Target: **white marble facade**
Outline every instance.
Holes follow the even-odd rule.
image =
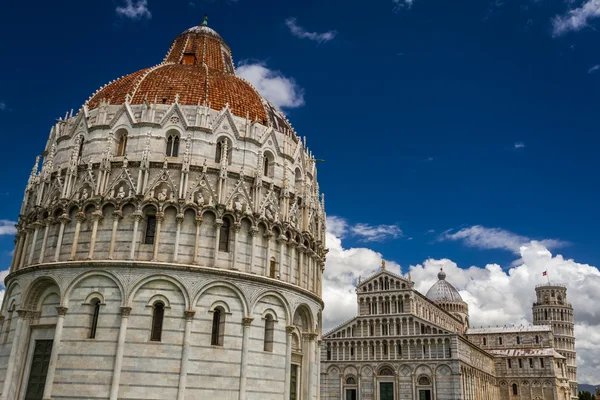
[[[40,169],[37,160],[29,178],[18,223],[14,255],[0,318],[0,400],[24,399],[29,390],[37,390],[39,398],[48,399],[317,399],[319,366],[318,351],[322,313],[321,284],[326,252],[324,200],[319,191],[314,158],[303,140],[288,128],[278,130],[266,121],[257,122],[235,115],[227,106],[216,110],[204,105],[181,105],[176,101],[165,104],[109,104],[68,114],[52,126]],[[35,384],[38,351],[47,370],[45,382]],[[215,312],[219,311],[218,342],[213,343]],[[158,311],[162,314],[159,341],[154,336]]]

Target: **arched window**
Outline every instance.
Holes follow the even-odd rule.
[[[224,218],[222,224],[220,228],[219,243],[219,251],[225,252],[229,252],[229,247],[230,237],[229,239],[230,231],[230,222],[228,218]]]
[[[220,141],[217,143],[215,157],[215,162],[220,163],[222,155],[222,142]]]
[[[423,376],[418,379],[418,384],[421,385],[426,386],[431,385],[431,382],[429,378]]]
[[[351,377],[350,377],[346,379],[346,384],[349,385],[356,385],[356,381],[355,378]]]
[[[274,325],[274,320],[272,315],[268,314],[265,319],[264,343],[264,351],[272,352],[273,350]]]
[[[267,177],[271,177],[271,179],[274,175],[274,157],[270,152],[266,152],[264,153],[263,164],[263,175]]]
[[[535,337],[535,343],[538,344],[539,344],[539,337],[537,334]]]
[[[127,133],[124,129],[123,131],[118,138],[117,152],[116,156],[124,156],[126,153],[127,143],[128,137]]]
[[[547,310],[544,310],[544,312],[545,318],[543,319],[548,320],[548,314]]]
[[[483,341],[483,345],[486,346],[487,344],[487,340],[484,336]]]
[[[513,383],[512,386],[512,395],[518,395],[518,387],[516,383]]]
[[[155,237],[156,233],[156,216],[154,215],[147,215],[146,228],[144,239],[144,244],[154,244]]]
[[[223,346],[224,331],[225,325],[225,316],[222,308],[219,307],[214,309],[213,314],[212,326],[211,337],[211,345],[218,346]]]
[[[83,155],[84,145],[85,140],[83,136],[80,136],[80,139],[78,153],[78,161],[80,161],[81,160]]]
[[[167,139],[167,143],[166,156],[169,157],[176,157],[178,156],[179,146],[179,135],[175,133],[169,133]]]
[[[151,334],[151,341],[161,341],[163,324],[164,316],[164,304],[161,302],[156,302],[153,307],[153,316]]]
[[[382,376],[393,376],[394,374],[394,373],[390,368],[386,367],[384,367],[379,371],[379,375]]]
[[[520,337],[521,336],[516,336],[516,344],[521,344]]]
[[[502,337],[498,337],[498,344],[500,345],[504,344],[503,343]]]
[[[95,339],[96,337],[98,321],[100,309],[100,300],[98,299],[94,299],[91,304],[93,307],[93,312],[90,325],[90,329],[89,338],[91,339]]]

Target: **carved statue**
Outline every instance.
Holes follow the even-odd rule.
[[[201,191],[198,191],[196,197],[196,204],[201,207],[205,204],[205,200],[203,196]]]
[[[82,199],[80,200],[86,200],[88,199],[89,195],[87,188],[83,188],[80,198]]]
[[[118,192],[116,196],[119,199],[125,198],[126,196],[125,189],[124,191],[124,186],[120,186],[118,190]]]
[[[165,188],[163,188],[160,193],[159,193],[157,197],[159,201],[166,201],[167,197],[168,190]]]
[[[237,197],[234,203],[234,208],[235,212],[240,213],[244,212],[243,211],[244,203],[242,198],[241,197]]]

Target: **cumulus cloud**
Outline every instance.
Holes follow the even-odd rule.
[[[337,31],[333,30],[321,33],[307,31],[296,23],[296,18],[287,18],[285,21],[286,24],[293,36],[304,39],[307,39],[321,43],[327,42],[335,38],[337,34]]]
[[[594,73],[596,71],[600,69],[600,64],[596,65],[595,65],[588,70],[588,74]]]
[[[473,266],[463,269],[450,259],[428,259],[422,263],[402,269],[405,274],[410,271],[416,289],[425,294],[436,281],[440,266],[446,271],[448,281],[456,287],[469,306],[471,326],[492,326],[510,324],[529,324],[532,320],[532,304],[535,300],[535,285],[547,282],[542,272],[547,271],[551,281],[567,284],[567,300],[574,306],[576,322],[575,329],[578,354],[578,377],[580,382],[596,384],[595,377],[600,376],[600,349],[597,344],[600,340],[600,311],[596,305],[600,303],[600,271],[594,266],[577,262],[551,253],[547,246],[537,240],[520,244],[517,259],[508,270],[496,264],[488,264],[483,267]],[[341,238],[328,231],[327,242],[329,249],[323,282],[325,306],[323,317],[325,332],[356,315],[356,298],[355,287],[360,275],[363,279],[380,269],[382,255],[368,248],[344,248]],[[386,267],[394,273],[401,273],[401,266],[389,260]]]
[[[514,149],[521,149],[526,147],[524,143],[522,142],[516,142],[514,145]]]
[[[473,226],[461,229],[455,232],[447,231],[441,234],[437,240],[444,241],[448,240],[455,241],[462,241],[466,246],[483,249],[501,249],[510,251],[519,255],[521,246],[531,241],[531,239],[500,228],[489,228],[479,225]],[[546,239],[539,241],[549,248],[558,248],[566,245],[569,243],[556,239]]]
[[[588,0],[579,7],[570,10],[565,14],[556,16],[553,20],[553,32],[554,36],[559,36],[572,31],[578,31],[588,26],[590,20],[595,18],[600,17],[600,0]]]
[[[350,225],[346,219],[335,216],[327,216],[327,223],[328,231],[340,238],[352,236],[363,242],[378,242],[390,239],[395,239],[403,236],[403,233],[399,226],[395,225],[374,225],[363,223],[358,223],[354,225]]]
[[[149,19],[153,16],[148,8],[148,0],[125,0],[125,6],[118,6],[115,11],[121,17],[127,18],[135,20],[145,19]]]
[[[247,61],[242,61],[237,68],[237,75],[247,80],[266,98],[277,107],[282,108],[296,108],[304,105],[304,90],[297,84],[293,78],[286,77],[279,71],[269,69],[265,62],[259,62],[251,63]]]
[[[12,235],[16,234],[17,231],[15,226],[16,222],[8,220],[0,220],[0,235]]]
[[[393,10],[394,12],[398,12],[403,9],[405,8],[409,9],[413,6],[414,0],[392,0],[393,6]]]

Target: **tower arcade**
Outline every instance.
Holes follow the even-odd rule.
[[[536,295],[537,299],[532,308],[533,316],[533,323],[536,325],[551,325],[554,336],[554,348],[567,359],[567,376],[569,377],[571,390],[571,398],[577,398],[578,388],[576,376],[576,357],[574,327],[574,317],[572,305],[567,302],[567,289],[564,285],[553,283],[549,283],[536,286]]]

